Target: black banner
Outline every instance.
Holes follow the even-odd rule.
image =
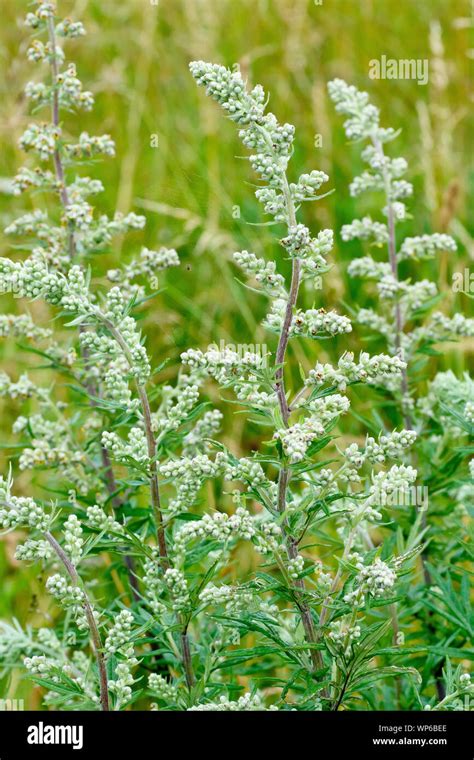
[[[25,757],[94,757],[99,753],[107,753],[106,758],[132,758],[136,756],[157,756],[174,751],[194,753],[207,757],[224,757],[231,751],[245,755],[275,751],[281,755],[285,744],[293,749],[291,758],[303,750],[315,757],[321,756],[321,750],[355,751],[365,757],[451,758],[455,760],[469,760],[473,757],[472,738],[472,717],[469,712],[341,712],[337,713],[307,712],[126,712],[105,714],[89,712],[18,712],[0,712],[0,760],[14,760]]]

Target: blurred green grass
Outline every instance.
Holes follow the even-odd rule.
[[[226,340],[235,343],[266,343],[273,350],[273,339],[259,327],[267,303],[239,285],[230,255],[242,247],[269,258],[283,259],[274,229],[247,224],[265,221],[253,194],[254,179],[234,127],[195,85],[188,71],[188,62],[196,57],[229,65],[238,62],[251,83],[261,82],[270,95],[270,107],[280,119],[296,124],[296,148],[291,167],[292,178],[315,167],[327,171],[334,194],[304,210],[304,219],[312,229],[335,228],[377,207],[373,199],[353,201],[348,194],[348,183],[361,167],[359,149],[347,146],[340,119],[326,96],[326,82],[337,75],[368,91],[382,112],[382,124],[403,130],[390,149],[408,159],[415,192],[410,208],[414,220],[404,227],[408,235],[449,229],[461,243],[457,254],[420,268],[419,275],[436,277],[447,294],[442,306],[473,313],[471,300],[450,290],[452,272],[465,269],[474,256],[474,223],[469,211],[474,179],[473,158],[472,64],[470,2],[466,0],[325,0],[321,6],[310,0],[160,0],[157,6],[146,0],[59,0],[59,13],[84,21],[89,36],[68,44],[67,57],[77,63],[79,77],[97,96],[93,113],[65,119],[66,131],[109,132],[117,142],[117,158],[86,169],[103,181],[107,192],[96,201],[101,211],[132,210],[148,214],[148,226],[93,261],[95,277],[132,256],[143,245],[153,248],[161,244],[177,247],[183,265],[162,278],[163,291],[144,325],[156,365],[165,355],[171,358],[169,373],[174,374],[181,350]],[[3,6],[0,34],[1,95],[0,140],[0,178],[10,177],[25,162],[16,141],[31,117],[22,91],[25,83],[40,73],[25,57],[29,31],[22,26],[28,3],[16,0]],[[359,244],[342,244],[338,233],[332,259],[334,266],[321,291],[304,290],[302,306],[316,304],[345,311],[345,303],[369,306],[367,291],[346,276],[347,263],[362,252]],[[0,616],[26,618],[40,585],[33,572],[15,574],[8,541],[0,555]],[[382,57],[430,59],[430,81],[426,87],[409,80],[369,80],[369,60]],[[335,359],[344,349],[368,346],[356,329],[350,339],[302,344],[290,350],[306,370],[318,359]],[[257,430],[243,440],[244,423],[227,408],[223,438],[238,453],[258,444]],[[435,366],[460,372],[472,366],[473,344],[466,341],[446,349]],[[0,193],[1,228],[22,211],[45,202],[41,197],[15,199]],[[1,344],[2,366],[16,376],[27,361],[12,341]],[[0,442],[10,441],[14,410],[1,403]],[[10,255],[11,241],[0,234],[1,255]],[[46,321],[49,310],[37,303],[31,309]],[[358,432],[354,418],[345,423],[350,432]],[[19,488],[28,488],[27,474],[18,480]],[[219,401],[215,387],[208,390],[212,401]],[[322,147],[315,147],[315,134],[322,135]],[[364,400],[369,414],[372,400]]]
[[[468,192],[472,187],[472,97],[468,51],[468,30],[462,20],[468,17],[470,2],[459,0],[447,4],[442,0],[325,0],[321,7],[310,0],[160,0],[157,7],[146,0],[72,2],[60,0],[60,11],[83,19],[89,36],[69,44],[68,55],[77,62],[80,77],[96,94],[97,104],[93,113],[80,116],[80,129],[110,132],[116,141],[118,158],[92,167],[107,187],[97,204],[109,211],[144,210],[149,214],[145,234],[129,239],[108,258],[129,257],[139,244],[174,244],[179,247],[184,267],[169,278],[158,343],[175,354],[189,344],[205,345],[214,339],[252,336],[265,304],[258,298],[251,300],[235,281],[229,255],[239,246],[277,257],[281,251],[271,230],[245,224],[264,220],[250,186],[255,180],[246,161],[234,159],[244,154],[233,126],[193,83],[187,68],[188,61],[197,57],[229,64],[239,62],[251,82],[261,81],[271,96],[270,105],[280,119],[294,122],[297,128],[296,150],[292,165],[293,175],[317,166],[328,172],[335,195],[311,207],[304,218],[315,227],[340,226],[366,209],[349,198],[347,184],[360,165],[358,150],[346,146],[341,123],[326,96],[326,82],[337,75],[367,89],[382,110],[383,123],[404,130],[392,148],[408,158],[416,192],[411,208],[417,233],[440,227],[446,207],[446,191],[455,183],[457,191],[453,222],[465,232],[464,242],[471,245],[472,223],[468,218]],[[17,0],[5,8],[0,50],[3,73],[1,88],[2,101],[0,177],[9,177],[24,160],[15,143],[28,119],[27,104],[21,93],[24,83],[38,74],[36,67],[23,59],[29,31],[21,26],[26,3]],[[414,81],[368,80],[369,60],[381,56],[431,59],[431,81],[425,88]],[[343,274],[349,257],[358,253],[357,246],[338,245],[333,255],[337,266],[325,285],[323,300],[342,298],[349,284]],[[5,222],[24,207],[25,199],[0,198],[0,219]],[[66,127],[76,132],[77,118],[66,118]],[[314,134],[322,134],[322,148],[314,148]],[[444,278],[463,261],[449,263]],[[105,261],[97,260],[97,274],[105,269]],[[240,207],[240,219],[233,218],[234,205]],[[154,134],[158,136],[158,148],[149,145]],[[2,240],[2,250],[8,250],[9,240]],[[351,296],[363,297],[351,286]],[[422,127],[429,122],[431,135]]]

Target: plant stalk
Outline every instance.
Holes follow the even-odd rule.
[[[285,315],[279,339],[276,356],[276,388],[281,414],[285,425],[287,428],[290,411],[286,396],[284,376],[284,362],[288,344],[293,311],[297,301],[301,277],[301,261],[295,257],[292,262],[292,273],[290,291],[286,307]],[[296,579],[295,584],[298,590],[295,595],[295,600],[299,611],[307,642],[311,644],[317,643],[317,639],[310,607],[304,598],[305,590],[305,583],[303,579]],[[284,515],[286,510],[287,491],[291,473],[287,467],[282,467],[279,474],[278,487],[278,511]],[[287,555],[290,560],[295,559],[298,555],[298,541],[291,535],[287,518],[284,516],[282,529],[284,533]],[[296,227],[296,218],[294,206],[287,181],[285,176],[283,188],[288,212],[289,227]],[[323,658],[320,651],[310,647],[310,656],[314,671],[321,670],[324,666]]]
[[[181,635],[181,650],[186,682],[189,692],[195,686],[195,678],[192,663],[189,637],[187,631],[187,623],[185,623]]]
[[[149,469],[151,500],[155,521],[160,559],[163,570],[167,570],[170,566],[161,506],[161,501],[158,477],[156,442],[152,426],[151,411],[148,396],[144,384],[136,381],[137,390],[141,405],[146,438],[149,462]],[[124,353],[130,368],[133,368],[134,363],[127,343],[119,330],[110,320],[98,313],[97,316],[114,338]]]
[[[161,501],[158,475],[156,441],[152,426],[151,411],[148,397],[145,386],[137,381],[137,389],[141,404],[147,442],[150,472],[150,490],[157,534],[157,540],[162,570],[165,571],[171,567],[168,551],[161,507]],[[187,625],[181,632],[181,647],[182,659],[187,685],[189,690],[193,687],[195,680],[192,664],[189,639],[187,632]],[[126,357],[130,367],[133,367],[133,359],[127,344],[119,330],[106,318],[99,316],[105,326],[114,337]]]
[[[52,53],[50,63],[53,87],[52,114],[52,120],[55,127],[59,129],[60,125],[58,82],[59,71],[56,56],[56,35],[53,17],[48,17],[48,37]],[[69,203],[69,197],[65,177],[65,172],[60,150],[56,147],[53,156],[56,177],[59,187],[59,194],[62,205],[65,211]],[[111,496],[116,493],[117,488],[110,457],[108,450],[101,443],[101,455],[107,488]],[[124,561],[127,568],[130,585],[134,599],[138,599],[138,589],[137,582],[134,572],[134,559],[126,554]],[[68,232],[67,236],[70,261],[74,260],[76,249],[72,225],[68,223]],[[99,395],[96,383],[90,380],[85,384],[89,395],[89,402],[92,407],[97,406],[93,399]],[[87,352],[81,347],[80,352],[85,363],[86,373],[88,368],[88,359]],[[114,495],[111,502],[116,509],[121,505],[121,501]]]
[[[389,258],[392,274],[397,283],[399,282],[398,271],[398,264],[396,252],[396,245],[395,222],[393,208],[390,196],[390,180],[387,171],[384,167],[382,170],[385,186],[385,191],[387,202],[388,233],[389,235],[388,246]],[[395,307],[396,331],[396,348],[401,355],[401,337],[403,330],[403,322],[401,313],[400,304],[396,300]],[[409,399],[409,394],[407,368],[402,369],[402,399]],[[432,585],[431,575],[426,565],[424,553],[422,553],[421,559],[424,581],[426,586]],[[445,694],[444,686],[440,672],[435,677],[438,696],[442,698]],[[406,429],[413,429],[413,425],[411,416],[405,407],[402,412]],[[385,155],[381,142],[373,137],[372,141],[374,146],[383,159]],[[422,517],[422,528],[426,527],[427,521],[426,511],[424,511]],[[432,611],[428,611],[428,620],[433,615]]]
[[[392,275],[398,285],[399,280],[396,247],[395,219],[390,190],[390,178],[383,163],[382,171],[385,187],[385,192],[387,203],[388,248],[389,259]],[[395,300],[395,345],[400,358],[403,359],[403,351],[401,343],[401,339],[403,332],[403,321],[400,304],[397,297]],[[409,392],[407,368],[405,366],[402,370],[401,385],[402,397],[405,402],[409,399]],[[406,407],[403,413],[405,428],[412,431],[413,427],[411,416]],[[372,138],[373,145],[383,160],[385,156],[382,144],[378,139]]]
[[[110,711],[108,692],[108,682],[105,661],[102,650],[102,644],[100,635],[90,602],[84,589],[82,589],[84,596],[83,607],[88,624],[92,640],[92,646],[96,660],[99,674],[100,696],[101,709],[104,711]],[[49,543],[64,566],[74,586],[81,587],[80,579],[75,566],[71,561],[60,545],[49,531],[44,534],[46,539]]]

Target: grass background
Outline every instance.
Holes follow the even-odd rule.
[[[252,84],[260,82],[270,94],[270,107],[280,120],[296,124],[296,148],[290,171],[292,179],[314,167],[328,172],[333,195],[304,209],[303,219],[314,231],[328,226],[337,230],[332,269],[319,292],[304,287],[301,305],[347,310],[346,304],[371,305],[370,293],[346,275],[348,262],[363,251],[359,243],[343,244],[339,235],[341,225],[370,211],[377,216],[377,198],[350,199],[347,184],[361,168],[360,149],[346,144],[341,117],[336,115],[326,93],[326,82],[336,76],[369,91],[374,102],[381,108],[383,125],[403,129],[397,141],[390,145],[391,155],[405,155],[416,191],[409,207],[414,218],[402,227],[407,235],[449,230],[459,242],[459,253],[419,267],[415,274],[434,278],[446,295],[440,309],[472,314],[472,300],[451,290],[452,274],[468,267],[474,255],[474,225],[469,205],[473,187],[472,14],[469,0],[325,0],[320,5],[311,0],[161,0],[156,4],[147,0],[59,0],[59,13],[84,21],[89,36],[67,44],[67,59],[77,63],[79,77],[97,98],[93,113],[65,117],[66,132],[110,133],[117,143],[117,158],[87,168],[87,173],[102,179],[107,191],[97,199],[98,210],[108,212],[133,210],[148,215],[147,229],[130,236],[93,261],[94,275],[100,278],[108,268],[130,258],[143,244],[153,249],[162,244],[177,247],[183,265],[159,279],[164,289],[144,324],[155,365],[166,355],[172,360],[163,376],[175,374],[180,351],[190,347],[204,348],[213,342],[265,343],[274,351],[274,340],[258,326],[268,303],[240,285],[230,256],[242,247],[269,258],[283,258],[277,240],[281,229],[249,225],[264,220],[253,194],[254,178],[234,126],[194,83],[188,71],[188,61],[198,58],[230,65],[237,61]],[[40,70],[25,59],[29,30],[22,26],[28,3],[14,0],[3,6],[0,34],[0,185],[25,162],[16,142],[31,118],[22,91],[26,81],[40,76]],[[0,616],[35,622],[42,583],[33,570],[16,573],[11,535],[0,546]],[[307,370],[318,360],[333,360],[347,348],[381,350],[356,329],[351,336],[328,342],[298,342],[289,354]],[[422,58],[430,61],[430,79],[426,87],[412,80],[372,80],[368,78],[369,62],[384,55],[390,58]],[[244,431],[244,421],[227,407],[222,438],[238,453],[258,445],[258,430]],[[466,341],[448,347],[432,366],[460,373],[472,367],[473,343]],[[26,209],[45,205],[42,196],[16,198],[0,193],[0,228]],[[15,377],[35,361],[10,341],[0,344],[1,366]],[[11,423],[20,412],[0,400],[0,444],[11,443]],[[0,233],[1,255],[10,255],[12,242]],[[30,308],[45,323],[49,311],[39,303]],[[16,483],[28,492],[30,474],[23,474]],[[346,431],[357,432],[357,421],[346,418]],[[13,451],[2,449],[2,473]],[[218,390],[209,387],[210,398],[219,404]],[[24,310],[21,300],[13,308]]]

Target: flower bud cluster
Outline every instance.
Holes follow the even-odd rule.
[[[29,314],[22,314],[18,315],[12,314],[4,314],[0,316],[0,337],[25,337],[31,340],[40,341],[52,337],[53,333],[51,329],[41,327],[35,324],[33,320]]]
[[[19,561],[28,561],[47,560],[51,558],[52,554],[52,549],[50,545],[47,541],[42,539],[38,540],[28,539],[22,544],[18,544],[15,553],[15,558]]]
[[[179,612],[187,608],[190,601],[188,585],[186,578],[183,572],[176,568],[169,568],[165,571],[164,578],[164,582],[172,599],[173,609]]]
[[[58,146],[58,142],[61,137],[61,129],[55,125],[31,123],[26,129],[19,141],[19,146],[23,151],[36,153],[41,161],[47,161],[52,157]]]
[[[216,462],[224,467],[224,478],[229,481],[236,480],[246,483],[249,489],[257,489],[260,487],[267,488],[270,486],[270,482],[265,474],[261,465],[258,461],[248,458],[241,458],[237,461],[233,458],[232,460],[223,454],[219,453],[216,458]]]
[[[73,144],[69,143],[65,145],[65,149],[70,158],[79,159],[88,159],[102,155],[111,157],[115,157],[115,144],[110,135],[106,134],[99,136],[92,136],[85,132],[81,132],[78,143]]]
[[[128,610],[122,610],[116,617],[113,625],[110,629],[105,640],[104,647],[105,652],[110,656],[119,652],[123,653],[129,647],[132,636],[132,628],[134,620],[133,614]]]
[[[201,453],[205,453],[209,448],[209,444],[206,443],[206,439],[213,438],[220,429],[223,417],[223,413],[216,409],[207,412],[199,419],[194,427],[183,439],[183,455],[191,458]]]
[[[45,28],[49,19],[54,19],[56,10],[54,4],[50,2],[37,2],[37,7],[34,13],[30,12],[27,15],[25,21],[25,25],[33,29]]]
[[[149,457],[147,441],[145,433],[143,429],[139,427],[132,427],[128,434],[127,441],[124,441],[116,432],[104,431],[102,434],[102,443],[118,461],[127,462],[130,458],[141,464],[149,464]]]
[[[124,654],[125,659],[119,662],[115,667],[115,678],[110,680],[108,684],[110,691],[115,695],[116,701],[116,708],[118,709],[123,705],[127,704],[132,698],[132,687],[135,682],[131,670],[138,665],[138,661],[135,657],[133,647],[131,647]]]
[[[400,505],[404,505],[417,476],[417,470],[410,466],[400,465],[393,465],[389,470],[380,472],[373,476],[373,481],[369,491],[369,503],[382,506],[387,505],[395,506]]]
[[[185,457],[178,459],[172,459],[160,465],[160,474],[162,478],[171,480],[177,492],[176,498],[171,501],[168,506],[169,511],[174,514],[184,511],[194,502],[199,491],[205,480],[216,477],[220,474],[221,468],[220,462],[211,460],[206,454],[199,454],[191,458]]]
[[[306,337],[315,338],[325,335],[335,335],[348,333],[352,331],[351,322],[347,317],[340,315],[333,311],[328,312],[324,309],[311,309],[306,311],[298,310],[291,320],[290,333],[293,337],[298,335]]]
[[[328,425],[333,420],[340,415],[349,411],[350,403],[349,399],[345,396],[337,393],[334,393],[329,395],[306,402],[303,402],[306,409],[315,417],[319,419],[324,426]]]
[[[291,579],[295,579],[299,578],[304,569],[304,559],[300,554],[294,558],[289,560],[288,565],[288,573]]]
[[[361,636],[361,629],[360,625],[357,625],[346,627],[342,621],[334,621],[329,624],[329,631],[328,635],[332,642],[338,646],[341,647],[347,644],[350,644],[358,640]]]
[[[397,459],[403,456],[404,450],[411,447],[415,442],[417,438],[416,432],[412,430],[403,430],[399,432],[395,430],[387,435],[380,435],[377,443],[373,437],[367,437],[365,448],[365,452],[368,459],[374,463],[381,463],[386,461],[386,459]]]
[[[126,293],[137,298],[143,297],[146,291],[142,285],[132,284],[135,279],[141,278],[150,289],[156,290],[158,286],[157,273],[174,266],[179,266],[180,262],[177,252],[173,249],[162,247],[158,250],[153,250],[143,247],[139,256],[126,265],[121,269],[112,269],[107,271],[107,277],[111,282],[120,283],[122,292]]]
[[[452,318],[448,317],[440,312],[434,312],[430,323],[428,325],[425,332],[425,337],[434,341],[444,340],[454,336],[461,337],[474,337],[474,318],[467,318],[462,314],[458,312]]]
[[[381,464],[387,460],[399,459],[403,457],[405,450],[413,446],[417,438],[417,433],[412,430],[402,430],[380,435],[377,441],[372,437],[368,436],[366,440],[365,448],[360,449],[356,443],[350,444],[344,451],[344,455],[348,462],[358,469],[367,461],[376,464]]]
[[[74,565],[77,565],[81,558],[82,554],[83,540],[82,536],[83,532],[81,524],[76,515],[70,514],[64,525],[65,549]]]
[[[307,450],[312,441],[324,435],[325,431],[324,426],[318,418],[311,417],[301,423],[297,423],[287,428],[280,429],[275,432],[274,437],[280,441],[285,455],[289,458],[291,463],[296,463],[302,461],[306,455]]]
[[[255,257],[255,254],[245,251],[235,252],[233,256],[234,260],[243,271],[248,275],[255,278],[256,281],[268,295],[275,297],[284,298],[287,296],[284,277],[276,272],[276,264],[272,261],[267,262],[263,259]]]
[[[165,679],[161,674],[151,673],[148,679],[148,687],[155,697],[167,702],[175,702],[177,698],[178,690],[173,684]]]
[[[114,533],[123,533],[123,526],[112,517],[107,515],[101,507],[97,505],[94,505],[87,508],[87,519],[90,526],[98,530]]]
[[[354,86],[349,85],[341,79],[335,79],[328,84],[329,95],[336,105],[336,111],[350,117],[344,122],[344,126],[348,139],[353,140],[358,140],[378,134],[380,140],[379,127],[379,110],[369,102],[369,96],[366,92],[357,90]]]
[[[80,630],[88,630],[88,623],[85,612],[83,607],[85,598],[84,592],[79,586],[68,583],[65,577],[59,574],[55,574],[47,579],[46,584],[46,589],[63,609],[70,610],[73,612],[77,625]],[[94,616],[97,617],[97,613],[93,611]]]
[[[248,613],[252,611],[261,611],[274,616],[278,611],[278,607],[269,604],[260,598],[252,589],[224,584],[217,586],[210,582],[206,587],[199,595],[199,599],[203,605],[224,606],[226,614],[236,615],[244,612]]]
[[[373,279],[378,280],[391,275],[391,268],[389,262],[382,262],[374,260],[371,256],[364,256],[352,260],[348,267],[348,274],[352,277],[359,277],[367,279]]]
[[[188,384],[183,387],[178,386],[175,388],[168,386],[163,387],[162,400],[162,404],[159,411],[153,415],[153,427],[161,436],[167,432],[177,430],[189,416],[199,400],[199,388],[197,384]],[[173,403],[174,397],[177,400]]]
[[[312,271],[316,271],[323,268],[325,264],[325,257],[333,246],[333,230],[326,229],[319,232],[316,238],[312,238],[309,230],[304,224],[298,224],[295,226],[289,227],[287,236],[280,241],[287,251],[290,257],[304,260],[309,258],[313,263]]]
[[[472,411],[474,403],[474,382],[467,372],[461,378],[457,378],[451,370],[444,372],[438,372],[429,385],[427,394],[418,401],[418,407],[422,414],[436,420],[447,430],[455,434],[459,432],[460,427],[456,419],[445,407],[449,407],[468,422],[472,422]]]
[[[358,607],[363,606],[365,597],[369,596],[373,598],[378,599],[386,597],[393,588],[397,579],[396,573],[384,562],[378,557],[372,565],[364,566],[361,562],[357,563],[358,571],[354,584],[355,588],[344,596],[344,601],[348,604]]]
[[[251,540],[257,531],[253,518],[245,508],[240,507],[231,515],[219,512],[204,515],[201,520],[188,522],[175,533],[174,542],[174,551],[178,557],[184,558],[187,544],[197,539],[208,539],[223,543],[239,538],[246,540]]]
[[[310,370],[305,381],[305,385],[320,388],[326,385],[335,386],[340,390],[344,391],[349,383],[382,380],[386,377],[399,377],[403,368],[406,367],[406,363],[397,356],[382,354],[370,356],[367,352],[361,352],[358,362],[354,362],[354,356],[352,352],[347,352],[339,359],[337,368],[329,364],[317,363],[314,369]]]
[[[314,170],[307,174],[307,173],[300,175],[297,183],[289,183],[289,189],[294,201],[297,204],[309,200],[314,200],[317,192],[321,186],[329,180],[328,176],[325,172],[318,170]]]
[[[58,668],[58,663],[45,655],[35,655],[33,656],[24,658],[23,663],[26,668],[31,674],[45,677],[49,677],[56,682],[60,681],[57,674]]]
[[[39,504],[29,497],[16,497],[11,494],[12,481],[0,477],[0,526],[2,529],[9,530],[26,527],[37,530],[41,532],[48,530],[50,522],[50,518]]]
[[[368,215],[360,219],[355,219],[349,224],[342,225],[341,234],[342,241],[350,241],[355,239],[362,240],[372,240],[376,245],[380,246],[388,242],[388,229],[386,224],[375,221]]]
[[[327,312],[325,309],[312,309],[305,311],[299,310],[293,315],[290,327],[290,336],[300,336],[312,338],[317,338],[329,335],[332,336],[351,332],[352,328],[350,320],[346,317],[338,314],[334,311]],[[286,301],[282,299],[277,299],[273,302],[271,311],[267,315],[265,321],[265,326],[272,331],[280,333],[283,327],[286,310]]]
[[[223,350],[211,348],[205,353],[199,350],[191,349],[181,354],[181,361],[193,369],[202,369],[210,376],[214,378],[222,385],[231,384],[244,379],[255,370],[265,367],[265,356],[247,350],[242,355],[226,346]]]
[[[405,239],[400,247],[399,256],[401,260],[409,259],[420,260],[432,258],[439,252],[447,251],[451,253],[455,253],[457,249],[456,243],[452,237],[446,234],[435,233],[431,235],[424,235]]]
[[[41,388],[33,383],[27,374],[23,373],[18,379],[17,381],[13,381],[5,372],[1,371],[0,374],[0,397],[7,397],[14,400],[18,399],[22,401],[34,397],[39,397],[41,400],[45,398],[45,391]]]
[[[281,207],[283,201],[281,197],[284,184],[284,176],[291,152],[294,135],[294,127],[290,124],[280,125],[273,113],[265,113],[266,98],[262,88],[259,84],[249,92],[239,71],[232,71],[222,66],[193,60],[190,65],[190,70],[198,85],[206,86],[206,93],[214,99],[223,107],[230,118],[241,126],[239,134],[245,146],[256,151],[249,159],[253,168],[270,186],[277,194],[277,207]]]
[[[193,706],[187,711],[261,711],[265,710],[274,711],[278,709],[276,706],[265,707],[260,696],[256,695],[246,694],[235,701],[231,701],[223,696],[216,702],[209,702]]]
[[[129,371],[129,367],[123,355],[111,362],[103,374],[103,379],[105,391],[104,395],[109,400],[130,412],[136,412],[139,406],[139,399],[133,398],[128,379]],[[116,346],[112,341],[110,345],[115,354]],[[83,333],[83,335],[88,335],[92,333]],[[99,337],[95,335],[95,340]]]

